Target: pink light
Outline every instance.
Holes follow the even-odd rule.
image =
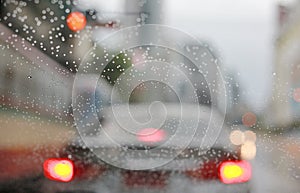
[[[300,102],[300,88],[296,88],[293,93],[293,98],[296,102]]]
[[[248,112],[244,114],[242,118],[242,122],[245,126],[250,127],[256,124],[257,120],[257,119],[255,114],[251,112]]]
[[[152,128],[146,128],[141,130],[137,133],[137,137],[139,141],[149,143],[153,143],[160,142],[164,140],[166,135],[165,131],[163,130]]]

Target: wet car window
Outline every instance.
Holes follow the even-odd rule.
[[[114,193],[125,192],[216,192],[262,193],[269,192],[300,192],[300,132],[299,128],[300,100],[299,46],[300,4],[297,0],[232,1],[200,0],[179,1],[167,0],[44,0],[1,0],[0,13],[0,192],[89,193],[110,192]]]

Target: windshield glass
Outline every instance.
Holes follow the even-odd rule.
[[[300,160],[300,132],[299,128],[300,108],[299,32],[300,20],[300,3],[296,0],[233,1],[199,0],[180,1],[166,0],[27,0],[2,0],[0,10],[0,192],[65,192],[218,192],[299,192]]]

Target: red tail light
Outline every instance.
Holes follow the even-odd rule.
[[[166,132],[164,130],[152,128],[147,128],[140,130],[137,135],[139,141],[146,143],[155,143],[160,142],[164,140],[166,136]]]
[[[74,165],[72,161],[68,159],[61,159],[51,158],[53,159],[48,159],[44,162],[43,166],[44,170],[44,175],[48,178],[52,180],[64,182],[68,182],[72,180],[74,175]]]
[[[222,163],[221,164],[219,168],[219,177],[222,182],[226,184],[238,183],[242,183],[250,180],[251,176],[251,166],[249,162],[245,161],[226,161]]]

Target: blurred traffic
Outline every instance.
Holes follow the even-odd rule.
[[[114,0],[110,1],[60,0],[39,1],[3,0],[0,9],[0,192],[200,192],[251,192],[256,193],[275,192],[300,192],[300,132],[299,128],[300,108],[299,61],[300,37],[300,1],[267,1],[228,2],[206,1],[174,2],[170,0]]]

